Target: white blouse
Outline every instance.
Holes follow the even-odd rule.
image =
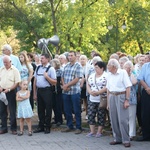
[[[106,86],[107,78],[107,73],[105,72],[101,75],[103,76],[98,77],[97,76],[95,81],[95,73],[91,74],[88,79],[88,83],[92,91],[98,91]],[[96,96],[94,96],[90,95],[89,99],[91,102],[95,102],[99,103],[100,101],[100,95]],[[96,84],[95,82],[96,80]],[[106,96],[106,93],[105,94]]]

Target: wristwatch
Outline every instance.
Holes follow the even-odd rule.
[[[126,98],[124,99],[129,101],[129,98]]]
[[[8,89],[9,92],[12,90]]]

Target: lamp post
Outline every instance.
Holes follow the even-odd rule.
[[[118,47],[118,34],[119,32],[118,27],[119,29],[118,24],[118,18],[116,19],[115,32],[116,35],[115,38],[116,36],[115,41],[115,50],[117,53]],[[121,27],[124,31],[127,27],[125,23],[126,22],[124,22]],[[113,29],[113,25],[109,25],[107,28],[109,29],[107,30],[112,30]]]

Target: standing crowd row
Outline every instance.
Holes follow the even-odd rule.
[[[21,52],[18,56],[13,55],[11,46],[7,44],[2,47],[2,55],[0,59],[0,109],[1,127],[0,134],[8,133],[7,119],[9,113],[11,127],[10,127],[12,134],[17,134],[16,112],[17,110],[17,116],[20,120],[20,129],[19,136],[23,136],[24,126],[24,120],[26,120],[28,127],[28,135],[32,137],[32,128],[31,117],[33,116],[34,104],[35,100],[37,104],[37,110],[39,119],[38,126],[33,132],[35,133],[44,132],[45,134],[50,133],[51,126],[52,110],[54,111],[54,123],[58,126],[63,123],[62,113],[65,117],[67,127],[61,132],[70,132],[75,130],[75,134],[80,134],[82,131],[81,112],[81,99],[83,102],[83,106],[86,112],[86,118],[88,120],[90,131],[86,136],[99,138],[104,135],[102,134],[106,119],[106,114],[110,121],[114,139],[110,144],[114,145],[123,143],[124,147],[130,147],[130,142],[136,135],[136,120],[138,121],[139,131],[143,135],[137,139],[140,141],[146,141],[150,140],[150,118],[148,115],[150,111],[150,53],[144,55],[140,54],[137,55],[133,58],[119,52],[111,55],[107,64],[103,62],[101,57],[96,51],[92,51],[91,54],[92,59],[88,59],[86,55],[82,55],[78,52],[72,51],[59,55],[56,55],[54,59],[50,58],[49,54],[32,54],[25,51]],[[107,102],[106,106],[101,106],[104,100]],[[73,122],[74,117],[75,115],[76,125],[75,128]],[[98,123],[98,129],[94,128]]]

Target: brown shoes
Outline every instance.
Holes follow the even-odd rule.
[[[79,134],[83,132],[82,131],[81,129],[76,129],[75,134]]]
[[[60,132],[70,132],[74,131],[74,129],[68,128],[68,127],[64,129]]]
[[[122,144],[122,142],[113,141],[108,144],[112,145]]]
[[[12,130],[12,132],[11,132],[13,135],[17,135],[17,131],[16,130]]]
[[[126,146],[126,148],[131,146],[131,144],[129,143],[125,143],[123,144],[125,148]]]
[[[8,130],[0,130],[0,134],[3,134],[8,133]],[[11,132],[13,135],[17,135],[17,131],[16,130],[12,130]]]
[[[0,134],[4,134],[8,132],[8,130],[0,130]]]
[[[122,144],[122,142],[113,141],[108,144],[112,145]],[[131,144],[129,143],[123,143],[124,147],[126,147],[126,148],[131,146]]]

